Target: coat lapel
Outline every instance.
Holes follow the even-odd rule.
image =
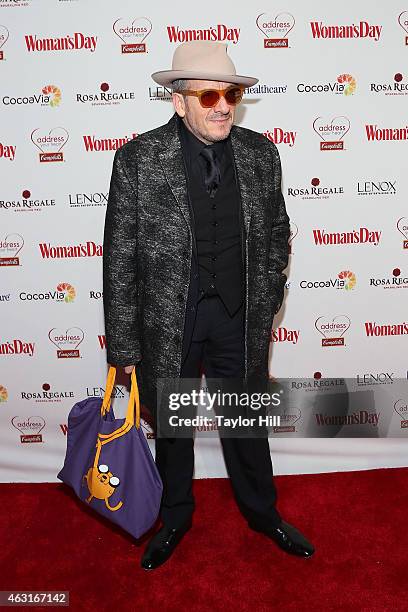
[[[183,155],[177,125],[177,116],[175,113],[168,123],[162,140],[163,148],[159,155],[160,161],[167,181],[172,191],[176,201],[185,219],[192,239],[192,217],[189,202],[186,174]]]
[[[243,215],[245,231],[248,235],[252,207],[253,187],[255,164],[255,158],[253,150],[249,148],[243,132],[234,125],[231,131],[231,140],[239,189],[241,196],[241,204]]]

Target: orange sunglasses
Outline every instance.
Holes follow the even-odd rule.
[[[183,90],[178,93],[185,95],[195,96],[198,97],[200,103],[203,108],[210,108],[216,105],[222,95],[230,106],[234,106],[240,103],[243,97],[244,87],[238,86],[228,87],[228,88],[221,90],[216,89],[194,90]]]

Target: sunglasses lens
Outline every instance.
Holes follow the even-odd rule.
[[[241,101],[243,92],[240,88],[236,87],[228,90],[227,90],[225,94],[225,98],[228,104],[232,105],[236,105],[237,104]]]
[[[219,99],[219,93],[215,90],[207,90],[202,93],[200,99],[201,105],[206,108],[209,108],[217,104],[217,103]]]

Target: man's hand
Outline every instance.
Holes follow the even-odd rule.
[[[135,366],[133,365],[128,365],[130,366],[125,366],[124,369],[126,374],[131,374]]]

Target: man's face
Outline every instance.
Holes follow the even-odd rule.
[[[222,95],[217,104],[211,108],[203,108],[200,103],[198,97],[194,96],[184,96],[178,93],[173,93],[172,96],[175,109],[177,113],[184,121],[186,125],[195,136],[207,144],[210,144],[227,138],[233,125],[235,106],[230,106]],[[200,80],[189,80],[186,89],[192,90],[215,89],[225,89],[234,84],[224,82]]]

